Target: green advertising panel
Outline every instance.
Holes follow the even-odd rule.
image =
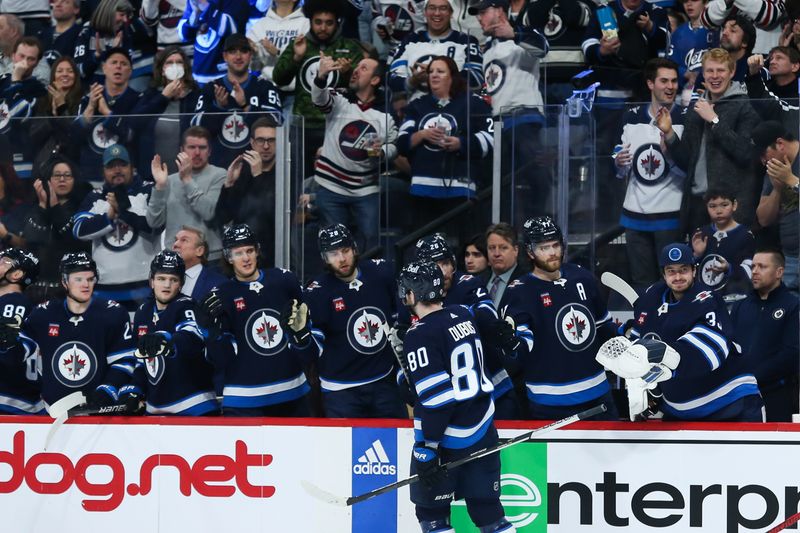
[[[507,518],[520,533],[543,533],[547,531],[547,443],[526,443],[510,447],[500,452],[501,464],[501,499]],[[471,523],[464,500],[454,502],[451,509],[452,525],[457,533],[479,533],[478,529]]]

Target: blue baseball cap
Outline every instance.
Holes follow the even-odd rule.
[[[695,265],[695,261],[692,248],[688,245],[683,243],[673,243],[664,247],[661,251],[659,257],[659,266],[663,268],[669,265],[680,264]]]
[[[468,8],[468,13],[471,15],[478,15],[482,11],[490,7],[497,7],[505,9],[509,8],[509,0],[481,0]]]
[[[115,144],[108,147],[104,150],[102,159],[104,167],[113,161],[120,160],[127,164],[131,163],[129,154],[126,148],[120,144]]]

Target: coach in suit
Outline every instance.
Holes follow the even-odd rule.
[[[186,265],[185,281],[181,290],[182,294],[189,296],[199,302],[211,289],[226,281],[225,277],[207,265],[208,247],[204,234],[199,229],[183,225],[176,234],[172,249],[181,255]]]
[[[496,309],[500,309],[502,299],[506,289],[511,282],[524,276],[529,272],[528,266],[519,262],[519,251],[517,231],[509,223],[501,222],[489,227],[486,232],[486,242],[490,268],[480,276],[486,284],[486,287]]]

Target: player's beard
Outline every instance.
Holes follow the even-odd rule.
[[[533,261],[536,268],[546,272],[551,273],[557,272],[561,268],[562,262],[560,258],[553,259],[546,261],[538,259],[534,257]]]
[[[336,277],[345,279],[351,277],[355,271],[357,267],[356,261],[353,261],[352,263],[344,267],[329,265],[331,269]]]

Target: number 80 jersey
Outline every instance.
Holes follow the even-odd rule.
[[[404,344],[412,384],[418,397],[414,409],[415,441],[439,442],[444,448],[459,449],[467,448],[480,440],[492,424],[494,407],[491,397],[493,386],[484,374],[483,349],[472,315],[465,306],[449,306],[433,312],[416,322],[408,331]]]

